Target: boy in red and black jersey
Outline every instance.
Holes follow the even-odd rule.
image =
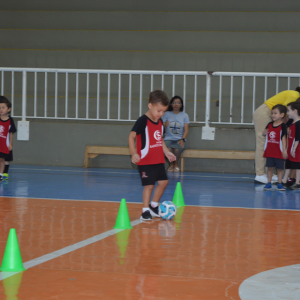
[[[9,161],[12,160],[13,137],[13,133],[17,131],[16,130],[15,125],[13,120],[10,116],[9,114],[11,110],[11,104],[9,100],[3,96],[0,96],[0,181],[3,181],[3,172],[5,168],[5,160]]]
[[[161,119],[170,104],[167,96],[163,91],[157,90],[150,93],[148,108],[149,108],[146,114],[142,116],[137,120],[130,133],[128,142],[133,163],[138,165],[138,167],[142,183],[144,187],[143,196],[143,208],[141,218],[141,220],[152,220],[152,216],[159,217],[158,210],[158,203],[168,183],[168,180],[164,166],[165,161],[164,156],[166,156],[171,162],[176,160],[175,155],[168,150],[163,140],[163,123]],[[158,184],[154,192],[153,198],[150,205],[151,196],[156,180]],[[136,141],[136,148],[135,145],[135,139]]]
[[[286,167],[285,175],[283,179],[283,184],[286,185],[289,176],[292,168],[296,170],[296,182],[289,188],[294,189],[300,189],[300,147],[298,147],[300,138],[300,102],[293,102],[287,105],[287,114],[290,119],[293,119],[293,121],[289,128],[288,145],[287,153],[288,157],[285,167]]]
[[[284,165],[284,161],[287,157],[287,153],[286,149],[287,145],[287,130],[286,125],[282,122],[286,114],[287,110],[285,106],[279,104],[274,106],[272,110],[271,116],[273,121],[269,123],[263,133],[266,137],[264,156],[266,159],[266,166],[268,169],[267,174],[268,178],[268,182],[264,189],[264,190],[268,190],[272,189],[271,181],[274,167],[276,167],[277,171],[278,179],[277,190],[285,190],[285,188],[282,184],[282,180]]]
[[[289,187],[293,185],[296,181],[296,171],[295,169],[291,169],[291,171],[288,180],[287,178],[287,183],[285,184]],[[290,125],[295,121],[293,119],[289,119],[288,116],[286,116],[287,120],[286,124],[287,128],[287,136],[289,136],[289,129]],[[295,101],[300,103],[300,97]]]

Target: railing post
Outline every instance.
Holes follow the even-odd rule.
[[[27,75],[26,71],[23,71],[22,74],[22,121],[25,121],[26,119],[26,108],[27,86]]]
[[[206,100],[205,119],[205,125],[206,126],[202,127],[202,139],[205,140],[214,140],[215,138],[215,128],[213,128],[209,126],[210,120],[210,111],[211,91],[211,77],[213,73],[214,72],[208,71],[206,77]]]
[[[206,103],[205,120],[205,126],[208,127],[209,127],[210,117],[210,106],[211,88],[211,75],[209,71],[208,74],[206,76]]]
[[[28,141],[29,139],[29,121],[26,121],[26,114],[27,94],[27,73],[26,71],[22,71],[22,121],[18,121],[17,139],[19,140]]]

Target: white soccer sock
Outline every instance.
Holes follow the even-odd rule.
[[[154,209],[155,208],[158,206],[158,202],[155,202],[151,201],[151,205]]]
[[[143,208],[142,211],[143,213],[148,210],[150,211],[149,207],[145,207],[147,208]]]
[[[0,173],[0,177],[1,175],[3,178],[3,173]]]

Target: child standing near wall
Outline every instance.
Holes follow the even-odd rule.
[[[287,152],[288,154],[288,158],[285,165],[286,171],[283,180],[283,185],[287,187],[287,180],[289,176],[292,168],[296,170],[296,182],[289,188],[293,189],[300,190],[300,149],[299,145],[300,135],[300,102],[292,102],[287,105],[287,114],[290,119],[293,119],[293,123],[290,126],[288,140],[288,148]]]
[[[5,161],[11,161],[12,159],[13,137],[13,133],[17,131],[16,130],[14,122],[12,118],[10,117],[11,105],[10,101],[5,97],[4,96],[0,96],[0,181],[3,181],[3,175],[5,168]]]
[[[293,185],[296,181],[296,170],[292,169],[290,173],[289,178],[287,180],[286,186],[289,187]],[[287,117],[286,127],[287,125],[287,136],[289,136],[289,129],[290,125],[295,121],[293,119],[289,119],[287,115],[286,119]],[[296,101],[296,102],[300,103],[300,99],[299,97]]]
[[[130,133],[128,141],[133,163],[138,165],[138,167],[142,183],[144,187],[143,194],[143,207],[140,219],[145,221],[152,220],[152,217],[159,217],[158,210],[159,201],[168,183],[168,179],[164,165],[165,161],[164,154],[171,162],[176,160],[175,155],[169,151],[164,142],[163,138],[163,123],[161,119],[168,107],[169,103],[168,97],[163,91],[157,90],[150,93],[147,113],[142,116],[137,120]],[[154,194],[150,205],[151,194],[157,181],[158,184],[154,191]]]
[[[266,158],[266,162],[268,182],[264,188],[264,190],[271,190],[272,188],[271,179],[272,181],[273,170],[275,166],[277,170],[278,179],[277,190],[285,190],[285,188],[282,184],[282,180],[284,165],[284,161],[287,157],[287,130],[286,126],[283,122],[287,111],[287,108],[283,105],[278,104],[272,108],[271,117],[273,121],[269,123],[263,133],[266,138],[264,156]]]

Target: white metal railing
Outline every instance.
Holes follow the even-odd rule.
[[[6,95],[12,100],[12,115],[23,120],[34,118],[59,119],[130,121],[135,120],[146,111],[148,95],[152,89],[164,89],[169,96],[177,94],[183,97],[185,111],[189,114],[191,122],[204,123],[207,127],[211,124],[228,124],[253,125],[252,116],[255,109],[268,98],[285,89],[293,89],[300,84],[300,74],[290,73],[263,73],[241,72],[205,72],[159,71],[102,70],[62,69],[17,68],[0,68],[1,82],[1,95]]]
[[[218,120],[210,123],[219,124],[244,124],[246,125],[253,124],[252,116],[256,108],[264,102],[270,97],[284,90],[294,90],[296,86],[300,86],[300,73],[266,73],[244,72],[209,72],[212,76],[208,80],[208,81],[215,77],[219,77],[219,99]],[[223,88],[223,82],[224,78],[228,78],[230,80],[229,107],[229,121],[222,121],[222,100],[224,96],[222,92]],[[234,81],[237,77],[241,79],[240,86],[240,92],[238,95],[240,103],[240,115],[239,113],[240,120],[233,121],[234,114],[233,112],[234,106],[233,102],[234,90]],[[251,122],[245,122],[245,98],[246,90],[247,89],[249,98],[251,96],[251,101],[248,100],[249,107],[251,107]],[[258,89],[257,79],[263,80],[260,84]],[[246,78],[248,81],[248,87],[246,87],[245,82]],[[234,115],[238,115],[237,110],[236,110]],[[261,95],[257,97],[259,90]],[[273,78],[274,82],[269,83]],[[210,99],[206,99],[208,104]],[[205,117],[209,118],[210,114]],[[258,97],[259,101],[255,101]],[[270,90],[268,89],[270,85]]]

